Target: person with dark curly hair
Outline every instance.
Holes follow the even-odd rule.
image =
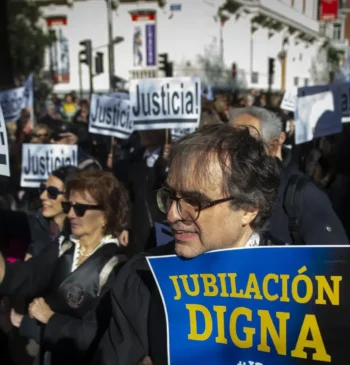
[[[159,209],[165,213],[175,239],[173,242],[133,257],[120,271],[112,290],[113,317],[108,330],[104,336],[92,362],[95,365],[163,364],[167,364],[167,335],[164,309],[158,289],[146,261],[146,256],[174,254],[186,259],[190,259],[210,251],[227,248],[262,246],[276,244],[265,237],[266,226],[275,204],[279,182],[279,169],[276,160],[268,155],[264,142],[250,133],[249,127],[234,127],[224,124],[206,126],[180,140],[172,146],[169,157],[169,170],[166,182],[158,192],[157,196]]]
[[[128,206],[128,195],[124,188],[111,173],[100,171],[84,171],[73,175],[65,184],[65,199],[62,203],[63,211],[67,216],[72,234],[68,237],[60,236],[53,245],[49,245],[37,256],[26,262],[7,263],[0,252],[0,294],[21,296],[25,298],[35,298],[28,307],[29,316],[42,324],[36,338],[41,343],[40,364],[74,364],[85,362],[95,343],[110,319],[109,289],[121,264],[125,259],[124,252],[117,238],[127,222]]]

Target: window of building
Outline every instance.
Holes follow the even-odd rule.
[[[294,86],[298,87],[299,85],[299,77],[294,77]]]
[[[259,73],[257,72],[253,72],[251,76],[251,83],[254,84],[258,84],[259,80]]]
[[[307,78],[305,78],[304,82],[304,86],[309,86],[309,79]]]
[[[342,38],[342,25],[339,23],[335,23],[333,26],[333,39],[336,40],[341,40]]]

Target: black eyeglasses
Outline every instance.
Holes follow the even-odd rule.
[[[51,186],[46,186],[46,184],[42,183],[39,188],[40,195],[46,191],[49,199],[56,200],[59,195],[64,194],[64,192],[60,191],[57,187]]]
[[[201,202],[200,200],[193,197],[178,197],[170,190],[163,188],[157,192],[157,203],[159,208],[163,213],[167,214],[171,207],[173,202],[175,201],[178,212],[182,219],[186,221],[190,221],[194,222],[198,219],[201,211],[212,207],[219,204],[230,201],[236,199],[233,197],[229,197],[208,202]]]
[[[77,203],[66,202],[62,202],[62,208],[64,213],[67,214],[68,214],[72,207],[77,217],[83,217],[85,214],[87,210],[103,210],[103,208],[99,205],[92,205]]]

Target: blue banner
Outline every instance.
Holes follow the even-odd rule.
[[[146,27],[146,45],[147,63],[146,61],[147,66],[156,66],[156,24],[147,24]]]
[[[182,259],[175,256],[151,257],[147,259],[158,286],[163,300],[167,321],[168,365],[291,365],[328,364],[345,365],[349,363],[350,313],[350,296],[348,288],[350,284],[350,247],[336,246],[291,247],[263,247],[223,250],[211,252],[190,260]]]
[[[156,245],[159,246],[167,244],[174,240],[174,237],[170,228],[169,225],[155,222],[156,241]]]

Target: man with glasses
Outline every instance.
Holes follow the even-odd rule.
[[[157,195],[159,209],[167,214],[167,218],[175,238],[174,242],[136,256],[128,262],[118,275],[112,293],[113,318],[93,360],[93,364],[116,364],[121,365],[140,364],[167,364],[167,341],[165,315],[160,295],[145,258],[148,255],[161,255],[175,253],[182,258],[193,258],[209,251],[220,249],[238,247],[249,247],[272,244],[272,242],[265,239],[263,233],[274,206],[279,182],[279,171],[275,159],[267,155],[263,142],[251,135],[247,127],[232,128],[228,125],[209,125],[190,135],[185,137],[172,147],[169,159],[169,171],[167,181]]]

